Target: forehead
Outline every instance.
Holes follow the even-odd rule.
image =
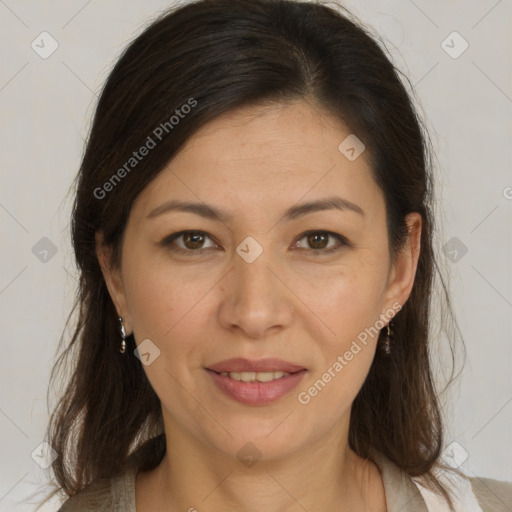
[[[160,203],[175,198],[212,203],[236,215],[255,209],[254,215],[262,215],[261,207],[271,211],[282,210],[299,201],[310,201],[334,194],[339,195],[369,211],[370,216],[383,206],[383,198],[372,176],[367,157],[364,152],[352,162],[338,148],[351,133],[341,122],[304,100],[287,105],[251,107],[229,112],[208,123],[196,132],[162,172],[141,193],[134,206],[143,216]]]

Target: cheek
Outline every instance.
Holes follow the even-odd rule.
[[[156,372],[164,368],[190,385],[188,369],[202,367],[204,363],[204,354],[208,354],[209,336],[212,332],[209,324],[212,318],[212,300],[220,277],[214,272],[205,271],[201,272],[197,267],[172,265],[167,262],[156,261],[151,256],[137,255],[135,250],[126,262],[126,276],[125,285],[128,305],[132,319],[135,338],[137,344],[148,338],[161,350],[155,365],[145,367],[150,380],[164,378],[166,387],[170,386],[168,374]]]
[[[133,321],[133,326],[137,341],[142,336],[145,338],[156,339],[164,324],[171,320],[174,303],[173,294],[168,292],[165,277],[147,268],[132,274],[132,279],[127,280],[125,285],[128,305]]]
[[[379,331],[376,322],[379,318],[381,305],[382,275],[385,271],[377,265],[372,267],[356,265],[345,267],[342,272],[338,272],[329,279],[323,280],[323,287],[309,288],[308,303],[326,326],[325,335],[316,337],[316,341],[322,353],[310,377],[301,389],[303,400],[308,402],[306,408],[308,414],[321,415],[327,423],[337,421],[349,410],[354,399],[364,383],[372,363]]]
[[[368,250],[366,256],[360,253],[344,260],[343,264],[324,268],[318,267],[301,268],[294,280],[294,290],[300,298],[304,300],[311,312],[319,318],[327,328],[326,340],[333,340],[331,344],[333,348],[340,349],[350,340],[354,339],[361,331],[374,325],[380,315],[386,278],[386,271],[385,262],[380,262]]]
[[[169,337],[170,333],[179,328],[181,319],[187,321],[186,315],[190,314],[194,308],[198,306],[201,297],[204,293],[206,284],[203,280],[189,276],[171,269],[158,266],[148,267],[137,270],[135,267],[130,279],[126,281],[127,300],[133,320],[134,331],[144,337],[162,341]]]
[[[201,299],[212,285],[197,277],[197,271],[195,278],[187,273],[173,271],[170,267],[163,268],[159,265],[138,265],[133,267],[125,284],[129,309],[132,317],[134,334],[137,345],[148,338],[159,350],[158,356],[144,369],[155,391],[160,398],[171,397],[175,399],[183,394],[179,383],[189,389],[193,389],[193,381],[188,369],[201,367],[201,357],[206,351],[199,340],[203,339],[204,328],[201,322],[205,318],[204,303]]]

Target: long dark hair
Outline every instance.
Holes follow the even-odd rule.
[[[283,0],[200,0],[181,5],[163,13],[127,47],[111,72],[101,93],[77,178],[72,224],[72,240],[79,272],[79,285],[74,309],[67,322],[73,322],[74,332],[52,369],[51,382],[65,370],[70,372],[66,387],[51,416],[46,438],[58,455],[51,467],[60,490],[70,497],[93,482],[120,474],[128,461],[135,461],[142,472],[158,465],[165,449],[162,418],[160,402],[136,357],[120,356],[117,316],[101,272],[95,250],[95,234],[102,231],[106,244],[112,248],[115,266],[120,264],[120,243],[131,207],[138,194],[149,184],[198,129],[221,114],[245,106],[280,104],[305,98],[342,121],[365,144],[370,157],[372,173],[385,198],[389,247],[394,258],[407,238],[406,214],[418,211],[422,217],[421,251],[411,295],[393,321],[395,337],[392,354],[387,358],[377,351],[367,378],[352,406],[349,445],[360,457],[372,459],[375,451],[381,452],[411,476],[421,477],[426,485],[445,496],[451,504],[449,494],[436,475],[443,443],[442,415],[430,361],[431,299],[436,274],[440,279],[443,298],[453,323],[446,281],[436,262],[434,248],[432,152],[428,134],[413,102],[410,84],[396,69],[377,40],[347,10],[314,3]],[[156,144],[143,159],[132,162],[133,152],[148,144],[148,136]],[[134,352],[134,336],[127,338],[127,352]],[[453,359],[453,337],[449,344]]]

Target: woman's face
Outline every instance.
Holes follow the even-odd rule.
[[[123,241],[121,271],[106,271],[107,251],[98,250],[109,289],[128,332],[134,332],[148,378],[161,401],[166,431],[233,456],[252,450],[263,458],[278,458],[325,440],[346,439],[351,404],[362,386],[374,356],[378,333],[409,297],[416,269],[421,222],[418,214],[410,214],[410,243],[392,266],[389,257],[384,197],[372,178],[365,153],[354,159],[361,147],[353,146],[353,137],[338,148],[351,132],[303,100],[288,106],[245,109],[227,114],[204,126],[158,176],[140,193],[131,210]],[[177,207],[178,201],[195,204],[188,211]],[[240,366],[228,360],[244,358]],[[221,371],[250,373],[221,375]],[[268,370],[253,375],[250,370]],[[302,206],[317,203],[324,207]]]

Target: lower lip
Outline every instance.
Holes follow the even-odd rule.
[[[284,396],[297,386],[304,376],[306,369],[294,373],[269,382],[257,382],[249,383],[233,379],[228,376],[218,374],[211,370],[207,370],[217,387],[228,396],[241,403],[252,405],[264,405],[275,401]]]

